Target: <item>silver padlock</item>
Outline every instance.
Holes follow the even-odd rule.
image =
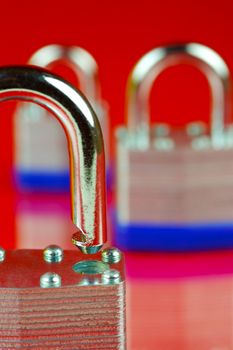
[[[44,251],[38,250],[20,250],[6,251],[1,247],[0,252],[0,349],[89,349],[125,349],[125,285],[123,258],[119,250],[111,248],[100,251],[107,238],[105,204],[105,171],[104,148],[101,130],[95,113],[86,99],[66,81],[42,69],[31,67],[1,67],[0,72],[0,101],[19,99],[36,103],[53,112],[65,130],[69,147],[70,163],[72,219],[78,230],[72,237],[73,242],[81,251],[64,251],[55,245],[47,247]]]
[[[65,136],[61,127],[57,121],[49,117],[47,111],[33,104],[20,103],[16,111],[15,124],[14,129],[15,147],[14,158],[16,183],[20,189],[43,191],[60,191],[69,190],[69,171],[67,142]],[[108,166],[109,137],[107,104],[101,99],[101,90],[97,63],[91,54],[82,48],[74,46],[48,45],[40,49],[33,54],[28,63],[31,65],[47,68],[51,65],[59,61],[63,62],[74,72],[76,77],[80,83],[80,88],[91,103],[98,116],[103,132],[106,149],[107,168]],[[41,137],[43,134],[43,144],[41,144]]]
[[[185,250],[217,248],[233,246],[233,216],[232,212],[233,202],[233,147],[232,128],[227,123],[229,116],[231,82],[229,69],[222,57],[213,50],[203,45],[195,43],[167,46],[154,49],[141,58],[134,68],[129,78],[127,94],[127,108],[128,126],[117,130],[117,211],[116,215],[117,227],[117,240],[119,245],[128,249],[144,250]],[[185,61],[195,66],[206,76],[209,83],[212,101],[210,131],[207,126],[200,123],[189,125],[181,133],[173,130],[167,125],[157,125],[151,128],[149,118],[150,114],[149,103],[150,92],[154,81],[163,70],[170,66],[176,65]]]

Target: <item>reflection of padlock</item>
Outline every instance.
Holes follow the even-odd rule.
[[[232,328],[233,324],[232,313],[233,301],[232,297],[233,287],[233,251],[222,251],[185,254],[128,254],[126,260],[128,300],[127,307],[127,325],[128,345],[130,349],[139,350],[143,349],[150,350],[158,349],[175,350],[188,350],[233,349]]]
[[[70,249],[75,248],[66,233],[74,229],[71,218],[69,217],[70,209],[69,197],[67,193],[51,194],[51,193],[39,195],[31,194],[18,194],[15,203],[15,229],[14,234],[15,248],[20,249],[43,249],[46,245],[51,245],[54,241],[65,249]]]
[[[205,248],[226,247],[233,244],[232,224],[233,220],[232,208],[233,204],[233,170],[232,163],[233,153],[231,129],[226,123],[230,98],[230,75],[228,67],[222,58],[211,49],[199,44],[191,43],[184,45],[180,45],[158,48],[150,52],[139,61],[133,70],[129,80],[127,100],[128,108],[128,128],[118,129],[117,152],[117,241],[120,246],[130,249],[142,249],[181,250]],[[210,85],[212,97],[212,110],[210,134],[201,134],[201,124],[188,126],[188,133],[173,132],[169,135],[168,127],[157,127],[155,136],[153,136],[149,124],[149,95],[154,80],[164,68],[182,62],[187,61],[197,66],[205,75]]]
[[[52,118],[48,118],[48,112],[38,106],[23,103],[16,109],[15,128],[15,172],[16,182],[21,189],[55,191],[59,191],[69,190],[69,174],[67,142],[62,129],[58,122]],[[29,61],[29,64],[46,68],[60,60],[69,66],[75,74],[80,83],[80,88],[91,103],[99,118],[108,152],[108,122],[106,104],[101,100],[101,95],[97,64],[93,57],[85,50],[79,47],[68,47],[56,45],[48,45],[35,52]],[[41,143],[41,138],[43,134],[43,143]]]
[[[73,349],[105,349],[111,347],[117,349],[125,349],[124,284],[123,259],[120,252],[113,248],[99,252],[106,239],[105,196],[105,173],[103,141],[97,117],[86,99],[70,85],[58,77],[44,70],[27,67],[2,67],[0,71],[0,101],[18,99],[34,102],[53,112],[62,125],[66,133],[69,145],[72,201],[72,218],[74,223],[78,228],[78,232],[73,235],[73,243],[80,248],[82,252],[94,254],[85,256],[77,251],[67,251],[63,252],[61,248],[55,246],[49,247],[43,252],[39,250],[24,250],[8,251],[0,250],[0,348]]]

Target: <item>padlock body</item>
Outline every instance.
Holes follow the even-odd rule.
[[[7,251],[5,259],[0,265],[0,349],[7,349],[91,349],[125,349],[125,287],[123,265],[123,257],[120,262],[113,264],[103,263],[100,254],[85,257],[76,251],[65,251],[63,260],[58,263],[49,263],[43,260],[43,251],[37,250],[19,250],[15,251]],[[58,287],[41,287],[41,279],[47,272],[53,272],[60,276],[62,284]],[[120,278],[116,281],[103,279],[103,273],[110,268],[119,272]]]
[[[126,147],[124,142],[119,138],[117,148],[117,167],[116,171],[117,185],[117,201],[115,217],[117,242],[122,248],[125,244],[129,250],[132,244],[132,249],[160,249],[179,250],[222,247],[233,246],[232,234],[233,230],[233,217],[232,213],[233,199],[233,148],[217,150],[212,148],[197,150],[193,149],[188,142],[183,142],[173,149],[168,151],[156,150],[152,146],[145,150],[134,150]],[[148,238],[140,243],[137,238],[141,240],[141,232]]]

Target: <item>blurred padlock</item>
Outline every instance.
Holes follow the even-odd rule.
[[[120,128],[117,133],[117,194],[116,237],[118,245],[123,248],[137,250],[187,250],[219,248],[233,246],[233,145],[232,128],[227,123],[229,115],[231,83],[229,69],[223,59],[213,50],[205,46],[194,43],[163,47],[153,50],[140,59],[134,68],[129,78],[127,96],[128,128]],[[157,125],[151,128],[149,120],[149,97],[154,80],[164,69],[183,62],[187,62],[197,67],[206,77],[210,86],[212,102],[210,128],[209,132],[206,124],[200,123],[191,124],[181,130],[173,130],[167,125]]]
[[[82,251],[65,251],[57,246],[52,245],[43,250],[23,250],[5,251],[2,247],[0,251],[0,349],[7,349],[89,349],[125,349],[125,290],[123,258],[119,250],[111,248],[99,252],[106,240],[105,187],[105,172],[104,149],[101,131],[97,117],[87,100],[69,84],[60,78],[42,69],[30,67],[1,67],[0,72],[0,101],[20,99],[36,103],[53,112],[62,125],[66,133],[69,146],[71,182],[71,196],[72,218],[77,230],[71,241]],[[83,255],[89,253],[94,255]]]
[[[15,176],[17,187],[23,190],[52,191],[69,191],[69,177],[68,152],[66,139],[62,129],[58,122],[48,116],[48,112],[42,108],[33,104],[21,103],[16,110],[15,125]],[[60,61],[68,66],[75,75],[80,84],[80,89],[87,97],[98,116],[103,132],[107,153],[107,169],[108,167],[108,131],[108,116],[107,105],[101,98],[101,94],[100,83],[98,73],[98,66],[94,58],[85,50],[79,47],[73,46],[69,47],[57,45],[49,45],[38,50],[29,60],[29,64],[46,68],[55,63]],[[40,141],[43,136],[43,142]]]

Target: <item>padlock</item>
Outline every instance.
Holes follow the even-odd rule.
[[[33,104],[21,103],[16,110],[14,119],[15,125],[14,129],[15,147],[14,157],[15,169],[14,177],[17,187],[22,190],[45,191],[69,191],[69,172],[67,142],[62,129],[58,122],[52,118],[49,118],[47,111]],[[107,104],[102,100],[101,95],[100,81],[98,74],[98,66],[95,60],[91,54],[82,48],[73,46],[48,45],[35,52],[29,60],[29,64],[46,68],[59,61],[64,62],[74,72],[76,77],[79,81],[81,90],[91,103],[99,118],[103,132],[106,149],[107,170],[108,168],[108,152],[109,148],[108,143],[108,117]],[[41,142],[41,135],[43,135],[43,145]]]
[[[44,250],[17,250],[11,251],[0,249],[0,349],[7,349],[103,349],[125,349],[125,289],[123,256],[119,250],[110,248],[100,251],[106,241],[105,174],[104,149],[101,131],[97,117],[87,100],[76,90],[64,80],[41,68],[27,67],[0,67],[0,101],[18,99],[34,102],[44,107],[55,115],[65,130],[69,146],[71,183],[71,197],[72,219],[78,230],[72,237],[72,241],[81,251],[64,251],[55,245],[48,247]]]
[[[233,246],[233,216],[232,212],[233,202],[233,147],[232,128],[228,122],[230,106],[231,81],[229,68],[221,56],[211,49],[203,45],[195,43],[188,43],[157,48],[143,56],[135,66],[129,78],[127,96],[128,128],[123,127],[117,130],[117,162],[116,171],[117,183],[116,236],[117,244],[122,248],[136,250],[187,250],[221,248]],[[149,96],[154,80],[165,68],[184,62],[196,66],[207,78],[212,96],[211,126],[209,131],[206,124],[197,123],[189,125],[181,130],[174,130],[168,125],[158,125],[154,128],[149,126]]]

